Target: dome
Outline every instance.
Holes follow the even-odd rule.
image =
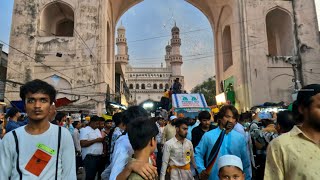
[[[179,28],[176,26],[174,26],[171,31],[174,32],[179,32]]]
[[[121,24],[118,28],[118,30],[125,30],[125,27]]]
[[[172,46],[168,44],[166,47],[166,50],[169,51],[172,49]]]

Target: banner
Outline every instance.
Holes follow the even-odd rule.
[[[207,104],[205,99],[203,95],[204,94],[174,94],[173,93],[172,98],[173,107],[178,108],[196,108],[207,107]]]

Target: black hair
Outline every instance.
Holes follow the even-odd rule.
[[[261,119],[261,122],[264,127],[265,127],[271,124],[274,124],[274,121],[270,119]]]
[[[295,119],[293,113],[289,111],[280,111],[277,115],[277,125],[278,123],[280,127],[283,132],[283,133],[288,132],[295,126],[293,125],[296,125]]]
[[[18,113],[19,113],[19,110],[17,108],[13,107],[6,113],[6,116],[12,118]]]
[[[299,124],[303,122],[303,116],[301,113],[300,115],[299,108],[297,101],[294,101],[292,104],[292,112],[294,119],[297,125],[298,124]]]
[[[88,123],[92,122],[96,122],[100,121],[100,117],[96,115],[94,115],[90,117],[90,122]]]
[[[48,95],[50,98],[50,104],[51,104],[55,101],[57,92],[56,91],[54,87],[46,82],[43,81],[38,79],[35,79],[35,80],[27,82],[27,83],[20,87],[20,96],[23,102],[25,102],[26,96],[29,93],[33,94],[38,93],[42,93]]]
[[[123,116],[123,113],[121,112],[117,112],[119,113],[115,113],[112,117],[113,122],[114,121],[116,127],[117,127],[121,124]]]
[[[62,112],[58,112],[55,117],[55,120],[59,120],[57,121],[61,122],[62,118],[66,116],[66,114]]]
[[[104,122],[106,120],[102,117],[99,117],[99,121]]]
[[[173,124],[175,127],[179,127],[184,124],[188,126],[189,124],[188,118],[178,118],[178,120],[177,118]]]
[[[198,117],[200,121],[204,119],[209,119],[210,121],[211,117],[211,114],[207,111],[201,111],[198,116]]]
[[[123,118],[122,120],[123,124],[127,125],[128,124],[135,119],[139,117],[148,117],[148,114],[146,110],[140,106],[130,106],[128,109],[123,112]]]
[[[156,136],[159,132],[157,125],[150,119],[146,117],[138,117],[133,121],[128,124],[128,126],[127,130],[130,143],[132,146],[133,150],[141,150],[146,147],[151,139],[156,137]]]
[[[320,84],[311,84],[304,87],[298,92],[297,101],[298,106],[302,106],[301,105],[308,108],[312,103],[312,97],[319,93],[320,93]]]
[[[81,121],[79,121],[74,121],[72,124],[75,129],[76,127],[80,122]]]
[[[226,105],[222,107],[219,111],[217,115],[218,121],[219,119],[223,119],[223,118],[226,114],[228,109],[229,110],[232,112],[234,118],[238,121],[239,117],[239,114],[237,109],[232,105]]]

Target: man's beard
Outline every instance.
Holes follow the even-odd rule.
[[[320,132],[320,120],[312,117],[310,115],[309,117],[309,123],[313,129],[319,132]]]
[[[182,138],[186,138],[187,134],[184,135],[179,133],[179,136]]]

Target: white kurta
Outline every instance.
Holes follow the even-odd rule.
[[[168,141],[164,144],[163,153],[162,166],[161,171],[160,180],[164,180],[165,178],[166,171],[168,166],[184,166],[190,163],[194,158],[193,146],[190,140],[184,139],[183,143],[177,140],[176,137],[174,137]],[[177,168],[173,168],[175,169],[171,169],[170,178],[172,180],[182,180],[180,179],[187,180],[194,179],[192,175],[192,174],[191,170],[185,170]]]

